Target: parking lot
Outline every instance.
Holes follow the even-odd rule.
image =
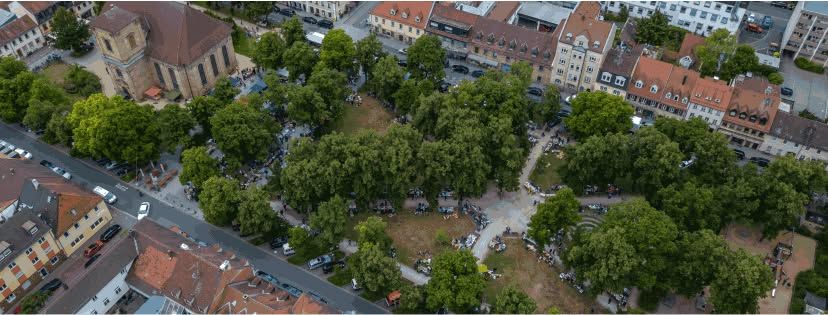
[[[757,24],[760,24],[764,16],[770,16],[773,21],[772,26],[766,29],[761,33],[757,33],[745,30],[747,24],[746,19],[740,26],[740,30],[738,34],[738,42],[749,45],[755,49],[758,53],[770,54],[769,49],[770,42],[780,44],[785,29],[788,21],[793,11],[782,8],[774,7],[767,3],[759,2],[751,2],[748,6],[745,19],[753,13],[757,20]]]

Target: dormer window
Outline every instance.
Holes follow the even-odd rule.
[[[397,15],[396,14],[396,10],[392,8],[390,11],[390,15],[393,16]]]
[[[651,94],[652,93],[656,93],[658,91],[658,87],[656,85],[652,85],[650,89]]]
[[[679,95],[677,94],[673,96],[673,100],[676,101],[680,100],[679,99]]]
[[[688,102],[688,98],[686,97],[685,97],[682,99],[682,103],[685,104],[689,103]]]
[[[509,45],[509,49],[512,50],[516,48],[516,42],[517,41],[514,40],[510,41]]]
[[[720,103],[721,101],[721,99],[717,99],[719,98],[715,99],[716,104],[717,103]]]
[[[739,118],[742,119],[746,119],[747,115],[746,112],[742,112],[739,114]]]
[[[642,88],[643,86],[643,81],[639,80],[637,80],[635,84],[635,87],[638,88]]]
[[[528,48],[526,44],[524,43],[525,44],[521,45],[520,49],[520,53],[524,53],[527,52]]]
[[[544,59],[550,59],[551,57],[551,53],[547,50],[545,50],[543,55]]]
[[[483,36],[482,32],[478,32],[475,37],[476,40],[481,40]]]
[[[415,17],[415,21],[416,23],[420,23],[421,21],[421,19],[419,15]]]
[[[531,52],[532,57],[537,57],[537,56],[539,52],[537,47],[534,47]]]
[[[487,42],[490,44],[493,44],[495,39],[493,33],[490,33],[487,38]]]
[[[760,125],[764,125],[766,124],[768,120],[768,119],[764,117],[759,119],[759,123]]]
[[[665,96],[665,98],[670,99],[672,97],[672,93],[671,92],[667,92]]]
[[[737,113],[738,112],[734,109],[730,111],[729,114],[730,116],[735,117]]]
[[[498,42],[498,45],[501,47],[505,46],[506,43],[504,38],[502,36]]]
[[[755,122],[757,121],[757,117],[756,115],[752,115],[749,117],[749,121],[751,122]]]
[[[403,12],[402,14],[402,18],[405,19],[407,19],[408,15],[406,12]]]
[[[567,39],[570,40],[571,40],[573,35],[571,34],[573,33],[567,33],[566,36]]]
[[[598,41],[594,41],[593,46],[593,48],[598,48],[600,46],[600,42]]]

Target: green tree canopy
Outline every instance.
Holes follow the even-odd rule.
[[[374,71],[373,70],[374,65],[385,55],[382,48],[382,43],[377,39],[376,34],[372,32],[366,37],[356,42],[355,49],[356,58],[358,63],[369,80],[373,75]]]
[[[546,86],[543,97],[542,101],[536,105],[537,107],[537,111],[543,119],[541,123],[550,121],[556,117],[558,112],[561,110],[560,97],[560,93],[557,86],[551,84]]]
[[[416,40],[408,49],[407,56],[407,61],[408,69],[411,73],[413,78],[420,80],[425,79],[435,83],[441,80],[445,77],[444,64],[446,56],[445,50],[442,47],[442,43],[438,37],[433,35],[423,35]]]
[[[426,287],[427,292],[426,305],[429,310],[435,310],[444,307],[454,312],[463,313],[468,313],[475,307],[479,306],[483,291],[486,285],[483,278],[477,269],[476,258],[467,250],[445,252],[434,258],[431,278]]]
[[[708,229],[714,231],[719,231],[723,225],[721,217],[724,211],[716,195],[718,192],[711,188],[700,186],[692,182],[687,182],[679,187],[675,185],[671,185],[658,190],[655,198],[654,205],[659,209],[669,215],[680,228],[690,231],[696,231],[704,229]]]
[[[727,146],[728,141],[723,134],[710,131],[708,124],[699,117],[688,120],[681,120],[663,117],[656,120],[655,125],[656,129],[678,144],[686,160],[696,155],[696,162],[689,167],[689,171],[703,183],[713,184],[721,182],[722,179],[731,177],[735,171],[736,165],[736,157],[732,150]]]
[[[700,230],[693,232],[683,232],[677,243],[678,250],[671,274],[671,283],[678,293],[691,297],[700,292],[713,281],[718,270],[731,255],[729,248],[722,237],[709,230]]]
[[[394,259],[388,256],[385,251],[375,244],[371,243],[360,244],[359,250],[352,256],[350,261],[353,275],[359,284],[369,292],[382,294],[386,294],[399,286],[401,274],[399,267]]]
[[[715,278],[710,285],[711,299],[717,313],[758,313],[758,299],[765,297],[774,286],[772,271],[759,259],[760,258],[740,249],[734,253],[719,266]]]
[[[190,182],[196,187],[202,187],[202,184],[209,179],[220,175],[219,168],[219,162],[209,155],[206,147],[202,146],[188,148],[182,152],[182,170],[179,176],[179,180],[183,184]]]
[[[724,64],[720,73],[723,80],[730,80],[741,74],[754,71],[759,67],[759,60],[755,53],[754,49],[750,45],[744,44],[739,44],[736,48],[735,52],[730,56]]]
[[[71,49],[76,52],[79,52],[83,43],[90,37],[88,26],[81,21],[71,12],[63,7],[59,7],[52,18],[51,27],[52,25],[52,34],[54,34],[56,39],[54,44],[56,48],[67,50]]]
[[[594,136],[587,138],[584,142],[564,149],[567,157],[564,165],[560,169],[562,179],[577,192],[583,192],[586,185],[594,185],[600,187],[605,187],[609,184],[616,184],[622,179],[626,178],[634,157],[630,156],[630,137],[620,133],[614,133],[601,136]]]
[[[378,98],[385,100],[391,100],[393,95],[400,89],[405,74],[402,68],[398,65],[395,56],[387,55],[378,60],[377,64],[372,66],[373,71],[370,77],[369,85],[372,90],[376,93]]]
[[[13,57],[0,57],[0,118],[7,123],[11,123],[20,122],[26,114],[26,110],[28,106],[31,85],[34,81],[36,77],[28,69],[25,63],[17,60]]]
[[[660,46],[668,39],[669,33],[669,22],[666,16],[657,9],[653,14],[646,18],[639,19],[637,24],[635,37],[637,42]]]
[[[505,288],[496,295],[493,307],[493,312],[500,314],[529,314],[534,313],[537,307],[535,301],[524,292],[517,289],[514,287],[510,286]]]
[[[30,97],[28,101],[28,107],[22,121],[30,130],[41,130],[45,129],[53,114],[69,111],[71,108],[70,102],[63,90],[55,86],[47,78],[38,78],[33,81],[30,90]]]
[[[227,76],[221,76],[216,82],[212,95],[214,97],[220,102],[224,104],[228,104],[232,102],[239,93],[241,91],[237,88],[232,86],[231,82]]]
[[[630,148],[631,156],[635,157],[633,161],[631,177],[634,178],[634,183],[635,190],[644,193],[647,197],[651,197],[661,188],[676,182],[680,176],[680,165],[683,159],[683,156],[676,143],[671,141],[669,138],[654,128],[645,128],[638,131],[631,139]]]
[[[214,97],[210,96],[199,96],[194,98],[191,102],[186,105],[192,116],[203,129],[204,133],[211,136],[211,129],[210,118],[214,116],[217,111],[225,106],[227,104]]]
[[[626,132],[632,128],[632,124],[631,117],[634,113],[633,108],[621,97],[601,92],[581,92],[578,96],[572,103],[572,112],[571,116],[565,119],[566,125],[575,137],[583,139],[593,135],[603,135],[611,133]]]
[[[117,96],[109,98],[100,94],[94,94],[88,98],[77,102],[69,116],[69,121],[73,125],[74,149],[83,154],[94,156],[103,156],[116,161],[127,162],[136,166],[141,165],[151,160],[157,159],[159,152],[156,135],[151,132],[155,117],[152,108],[148,106],[141,106]]]
[[[68,92],[87,97],[95,93],[100,93],[102,90],[102,86],[99,77],[93,73],[85,69],[78,65],[73,65],[64,77],[65,82],[64,87]]]
[[[318,64],[314,69],[310,77],[307,82],[307,84],[314,87],[319,93],[325,97],[325,101],[328,107],[328,111],[334,114],[334,118],[341,113],[343,104],[347,95],[351,92],[347,85],[347,77],[344,72],[337,71],[322,64]]]
[[[274,135],[280,131],[281,126],[260,109],[235,103],[217,111],[210,120],[213,135],[219,148],[226,154],[225,159],[238,166],[243,162],[264,159],[274,139]]]
[[[320,61],[332,69],[345,73],[351,74],[355,72],[355,62],[356,54],[354,42],[350,36],[346,34],[343,29],[334,29],[327,33],[322,42],[320,50]]]
[[[695,53],[699,60],[700,66],[700,71],[703,76],[712,76],[719,73],[720,66],[720,56],[724,56],[726,60],[735,52],[737,43],[736,37],[727,30],[722,28],[715,30],[712,34],[705,39],[705,43],[696,47]]]
[[[306,42],[302,41],[297,41],[292,44],[284,53],[283,57],[285,66],[289,73],[289,79],[293,81],[301,77],[308,79],[318,61],[318,56]]]
[[[348,206],[343,198],[337,195],[329,200],[320,204],[319,209],[310,215],[310,226],[315,229],[321,231],[317,238],[329,246],[337,245],[341,241],[344,236],[347,219]]]
[[[287,114],[290,119],[298,122],[316,125],[324,125],[334,119],[335,113],[328,111],[327,104],[322,96],[314,86],[296,86],[288,90],[288,96],[289,102],[287,108]]]
[[[231,224],[233,220],[237,216],[242,196],[239,188],[239,184],[236,180],[218,176],[208,178],[203,184],[199,196],[199,205],[204,215],[204,219],[213,225],[224,226]]]
[[[270,206],[267,193],[259,188],[255,187],[251,187],[241,192],[239,200],[237,220],[240,225],[240,230],[242,234],[254,235],[265,234],[272,231],[278,218],[275,212]]]
[[[377,216],[371,216],[357,224],[355,228],[359,236],[358,242],[362,247],[362,244],[369,243],[375,244],[383,251],[387,251],[391,245],[392,241],[385,231],[387,223]]]
[[[297,42],[305,42],[305,34],[302,23],[297,16],[293,16],[282,23],[281,28],[281,34],[283,37],[287,47],[293,46],[292,45]]]
[[[174,152],[179,145],[183,145],[188,142],[190,137],[189,132],[195,127],[196,121],[191,115],[189,111],[176,104],[168,104],[161,110],[157,112],[157,117],[155,121],[155,132],[159,141],[160,150],[170,152]]]
[[[283,55],[287,47],[285,42],[280,35],[273,32],[268,32],[263,34],[255,46],[252,56],[252,61],[257,65],[269,69],[278,69],[282,67],[283,63]]]
[[[575,197],[573,191],[569,188],[564,188],[557,192],[555,196],[546,200],[538,206],[536,213],[532,216],[529,224],[527,234],[537,242],[539,248],[544,248],[544,246],[551,243],[552,238],[556,235],[559,230],[567,230],[581,220],[578,214],[580,203]]]
[[[430,95],[435,91],[435,86],[431,81],[425,80],[418,80],[411,78],[401,82],[398,89],[392,95],[396,110],[401,114],[406,114],[414,112],[417,110],[418,102],[419,98]]]

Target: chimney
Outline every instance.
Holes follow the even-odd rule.
[[[230,265],[230,261],[228,260],[226,260],[219,266],[220,270],[225,271],[229,270],[231,266]]]
[[[682,82],[682,85],[685,85],[687,80],[687,75],[684,75]]]
[[[38,190],[39,186],[39,181],[38,183],[37,179],[33,179],[31,180],[32,184],[33,185],[35,190]]]
[[[171,260],[175,257],[175,253],[171,250],[167,250],[167,252],[169,260]]]

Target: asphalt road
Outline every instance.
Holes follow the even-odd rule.
[[[303,269],[293,265],[267,252],[240,239],[236,236],[209,224],[198,220],[158,200],[146,195],[139,197],[138,192],[120,180],[33,138],[31,135],[6,124],[0,124],[0,138],[5,140],[32,153],[34,162],[44,159],[63,167],[73,175],[72,181],[90,189],[96,185],[106,188],[118,197],[116,207],[135,217],[139,203],[148,200],[152,206],[149,217],[164,226],[176,225],[196,239],[209,243],[218,243],[224,248],[230,250],[248,259],[255,268],[274,275],[281,281],[290,283],[299,288],[316,292],[328,301],[329,305],[345,312],[354,311],[360,313],[388,313],[385,309],[330,283]]]

